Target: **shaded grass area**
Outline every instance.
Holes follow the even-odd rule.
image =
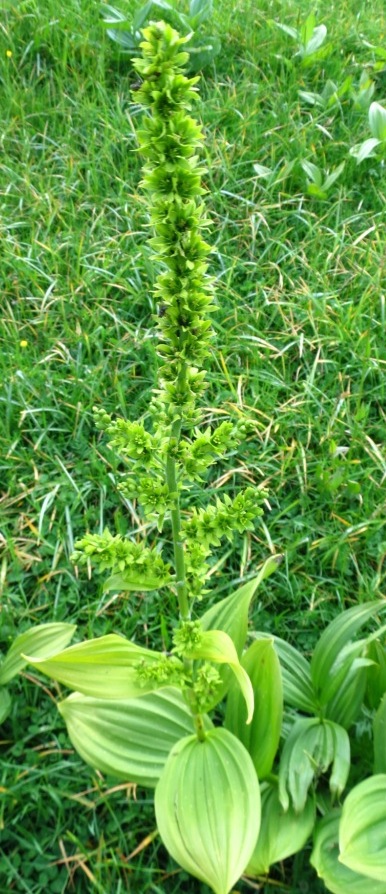
[[[385,170],[380,157],[356,166],[348,149],[368,136],[367,111],[348,94],[333,106],[310,105],[298,92],[320,94],[329,80],[339,85],[351,74],[355,93],[364,68],[374,80],[374,100],[386,102],[385,74],[375,69],[377,47],[385,44],[385,13],[380,0],[317,6],[318,21],[325,22],[333,49],[324,61],[303,69],[294,57],[295,45],[273,22],[297,26],[309,9],[305,3],[228,3],[217,4],[216,25],[224,49],[203,80],[201,113],[207,136],[209,206],[213,222],[212,270],[218,281],[217,345],[210,362],[207,421],[243,414],[255,422],[255,435],[210,476],[213,492],[220,486],[232,493],[248,481],[267,482],[271,494],[262,527],[226,551],[210,579],[222,595],[271,551],[284,552],[286,561],[267,583],[255,610],[254,623],[310,649],[319,630],[342,607],[384,593],[385,367]],[[145,412],[155,375],[153,272],[146,240],[146,208],[139,188],[140,166],[135,150],[135,124],[139,111],[130,99],[131,68],[104,36],[98,22],[98,4],[73,0],[61,9],[55,0],[26,0],[16,6],[7,2],[0,37],[0,72],[3,97],[1,184],[0,456],[1,476],[1,638],[5,647],[15,632],[45,620],[77,620],[81,636],[99,635],[118,628],[144,642],[151,635],[161,637],[153,599],[108,600],[98,579],[79,575],[69,561],[75,539],[86,529],[101,531],[106,523],[121,533],[139,530],[135,507],[126,507],[113,489],[119,466],[93,427],[91,409],[94,403],[133,419]],[[107,795],[111,787],[86,768],[68,748],[68,740],[48,697],[25,679],[15,685],[15,708],[2,733],[1,801],[4,891],[133,891],[204,892],[204,887],[175,869],[151,835],[155,826],[150,803],[139,809],[124,789]],[[325,171],[347,164],[324,202],[307,195],[307,178],[300,161],[311,161]],[[302,856],[277,881],[277,890],[318,890]],[[165,621],[175,607],[164,603]],[[261,177],[254,163],[271,172]]]

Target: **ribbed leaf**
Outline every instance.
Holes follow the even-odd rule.
[[[229,596],[212,606],[200,619],[204,630],[222,630],[230,636],[234,643],[239,657],[244,649],[248,626],[248,615],[251,602],[260,584],[274,572],[282,560],[282,556],[274,556],[267,559],[257,576]]]
[[[241,743],[228,730],[218,727],[207,734],[204,741],[199,741],[196,736],[185,738],[174,747],[167,761],[155,792],[155,806],[157,822],[162,840],[173,858],[189,873],[209,885],[216,894],[228,894],[244,870],[254,850],[260,826],[260,792],[257,777],[250,757]]]
[[[309,788],[315,776],[320,772],[325,773],[331,764],[330,789],[333,794],[339,796],[346,784],[350,766],[350,747],[347,732],[336,724],[314,718],[303,718],[296,721],[284,746],[281,758],[279,774],[279,797],[284,810],[288,809],[291,797],[295,811],[301,813],[304,809]]]
[[[278,21],[273,21],[272,24],[279,28],[282,31],[286,34],[288,34],[291,38],[296,39],[300,38],[299,37],[299,33],[297,29],[292,27],[293,26],[288,26],[282,23],[276,22]]]
[[[373,137],[369,138],[361,143],[354,146],[349,150],[349,154],[356,159],[358,165],[363,161],[368,158],[373,156],[375,148],[380,144],[380,140]]]
[[[107,4],[102,4],[100,10],[103,17],[103,21],[104,23],[120,25],[123,21],[128,27],[128,21],[124,15],[120,11],[113,7]]]
[[[133,666],[142,658],[149,660],[158,660],[162,655],[139,646],[114,633],[93,640],[77,644],[42,662],[34,657],[27,659],[36,669],[76,691],[99,698],[135,698],[155,687],[149,684],[148,688],[137,683],[137,673]]]
[[[130,32],[128,23],[123,22],[121,26],[117,26],[112,29],[107,27],[107,35],[126,50],[134,53],[138,48],[138,42],[135,36]],[[117,30],[121,27],[124,30]]]
[[[324,721],[324,725],[329,725],[331,730],[333,742],[333,754],[332,769],[329,782],[329,787],[332,795],[339,798],[346,785],[350,769],[350,762],[351,758],[349,738],[345,729],[338,724],[330,721]]]
[[[374,759],[374,774],[381,774],[386,773],[386,693],[382,699],[373,720],[373,737]]]
[[[84,761],[104,773],[151,788],[156,785],[170,751],[179,740],[194,731],[193,719],[180,692],[174,688],[170,687],[133,699],[104,700],[88,697],[78,693],[74,693],[57,705],[66,723],[71,742]],[[207,729],[212,726],[208,717],[204,719]]]
[[[200,619],[204,630],[222,630],[229,635],[234,643],[239,659],[243,651],[247,635],[249,608],[259,585],[273,573],[282,561],[282,556],[268,557],[256,577],[249,581],[229,596],[213,605]],[[220,671],[223,685],[211,707],[212,708],[223,698],[229,687],[232,677],[229,668],[223,667]]]
[[[340,859],[343,864],[354,871],[386,884],[386,774],[378,774],[363,781],[353,788],[345,800],[343,807],[339,830]],[[372,882],[369,886],[369,891],[373,891]]]
[[[301,161],[301,166],[305,172],[307,176],[316,186],[321,187],[323,180],[323,174],[320,168],[311,162],[305,160]]]
[[[314,845],[310,860],[318,875],[323,881],[328,891],[334,894],[386,894],[386,883],[370,880],[368,876],[356,873],[342,864],[339,860],[339,824],[341,811],[333,810],[318,823],[314,836]]]
[[[367,656],[373,663],[367,670],[366,702],[373,711],[378,707],[383,696],[386,691],[386,651],[385,646],[378,641],[373,641],[368,646],[366,652]]]
[[[0,691],[0,725],[4,722],[9,715],[10,711],[11,711],[12,703],[10,695],[7,689],[1,686]]]
[[[193,660],[202,659],[228,665],[235,676],[246,703],[246,723],[250,723],[252,719],[254,707],[254,698],[252,685],[248,675],[240,663],[235,646],[231,638],[223,630],[211,630],[203,632],[201,644],[188,653],[186,653],[186,657]]]
[[[356,659],[351,667],[346,674],[333,698],[329,700],[325,707],[325,717],[337,723],[347,729],[357,720],[364,700],[366,685],[368,666],[361,664],[361,659]]]
[[[380,141],[386,141],[386,109],[377,102],[373,102],[370,106],[369,113],[369,121],[370,129],[374,137]]]
[[[327,30],[326,25],[322,24],[313,28],[313,33],[309,40],[305,42],[305,46],[303,52],[306,57],[310,56],[316,52],[321,47],[324,42],[327,35]]]
[[[344,669],[341,653],[363,624],[379,611],[386,608],[385,601],[374,601],[363,605],[356,606],[344,612],[330,623],[321,636],[315,648],[311,662],[311,676],[317,697],[321,704],[324,704],[333,697],[339,686],[338,679],[339,671],[343,680],[350,666],[349,655],[347,655],[347,663]],[[356,656],[353,649],[352,661]]]
[[[345,162],[340,163],[334,170],[329,173],[323,183],[323,187],[327,192],[340,176],[342,174],[345,167]]]
[[[359,677],[362,669],[371,666],[372,662],[364,655],[367,645],[373,640],[378,637],[382,636],[385,631],[385,627],[383,625],[374,632],[366,637],[354,642],[347,643],[341,650],[333,666],[332,671],[322,693],[321,702],[324,705],[333,701],[347,682],[348,678],[355,674]]]
[[[284,703],[307,713],[314,714],[317,709],[317,705],[311,679],[311,675],[309,662],[292,646],[278,637],[273,636],[274,645],[280,661],[282,676]],[[270,634],[266,634],[262,632],[255,632],[254,638],[272,638]]]
[[[312,833],[315,819],[315,806],[313,798],[308,797],[303,813],[297,814],[291,805],[285,813],[279,799],[276,783],[263,783],[261,787],[261,828],[255,849],[246,869],[246,874],[258,876],[268,874],[271,865],[285,859],[301,850]]]
[[[238,687],[232,686],[228,694],[226,712],[225,725],[244,745],[251,756],[259,779],[263,779],[270,773],[280,740],[283,709],[283,699],[280,663],[273,645],[273,640],[264,638],[254,642],[242,657],[241,662],[251,681],[253,687],[255,707],[251,725],[246,725],[247,714],[245,702],[242,698]]]
[[[55,654],[67,646],[76,630],[76,625],[64,623],[50,623],[36,626],[16,637],[0,667],[0,684],[2,685],[8,682],[26,666],[27,661],[23,654],[30,653],[42,659]]]

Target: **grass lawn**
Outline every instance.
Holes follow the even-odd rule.
[[[386,144],[358,166],[348,150],[370,137],[367,108],[373,99],[386,106],[386,15],[383,0],[344,0],[315,6],[317,22],[328,26],[326,57],[307,66],[296,56],[297,42],[277,24],[298,28],[311,9],[303,0],[215,0],[215,28],[223,50],[202,78],[200,112],[206,132],[208,207],[212,220],[212,271],[217,281],[216,343],[209,366],[206,422],[242,415],[255,422],[255,435],[211,474],[210,487],[234,494],[246,482],[265,483],[271,493],[262,525],[224,550],[212,570],[212,589],[224,595],[271,553],[285,553],[279,571],[267,582],[254,611],[253,625],[285,637],[307,652],[321,629],[341,609],[385,593],[386,370],[385,293]],[[135,507],[126,505],[113,488],[118,464],[92,423],[93,404],[135,420],[146,411],[156,372],[152,286],[155,274],[147,241],[145,200],[140,190],[140,161],[135,151],[139,110],[131,100],[132,68],[101,29],[98,2],[81,0],[3,0],[0,45],[2,105],[0,177],[1,278],[0,361],[0,631],[4,651],[16,633],[48,620],[77,622],[80,638],[119,630],[144,642],[159,622],[153,597],[110,599],[97,575],[89,578],[68,561],[75,540],[87,530],[128,532],[139,528]],[[119,785],[84,766],[71,748],[64,726],[52,703],[58,691],[28,672],[13,685],[14,707],[1,732],[0,797],[0,892],[132,894],[203,894],[209,890],[175,867],[156,838],[151,794]],[[324,892],[301,854],[282,871],[276,871],[261,892]],[[302,162],[316,164],[323,177],[345,164],[323,199],[316,196]],[[117,1],[122,11],[136,5]],[[240,881],[240,894],[253,889]]]

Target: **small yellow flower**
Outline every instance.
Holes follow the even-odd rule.
[[[9,49],[7,49],[6,52],[6,57],[8,58],[12,58],[13,54],[11,50]]]
[[[19,342],[20,346],[20,347],[25,348],[28,346],[28,341],[23,339]]]

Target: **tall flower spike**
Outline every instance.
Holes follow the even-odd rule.
[[[159,304],[158,325],[160,340],[158,352],[163,364],[159,371],[159,387],[151,408],[157,415],[157,424],[169,425],[179,419],[187,429],[202,419],[195,402],[205,388],[204,374],[199,372],[207,355],[212,334],[208,313],[214,309],[212,280],[208,277],[206,260],[211,248],[202,238],[201,230],[209,225],[201,198],[205,191],[201,184],[201,178],[206,169],[199,164],[198,153],[203,143],[202,129],[189,113],[197,97],[196,84],[199,78],[188,78],[181,72],[189,57],[182,49],[188,38],[179,36],[167,23],[159,22],[143,30],[144,40],[141,45],[143,57],[133,62],[143,82],[135,94],[135,101],[150,110],[150,117],[144,117],[138,137],[141,154],[145,157],[143,187],[149,193],[150,223],[156,236],[151,239],[152,248],[163,269],[156,281],[155,294]]]

